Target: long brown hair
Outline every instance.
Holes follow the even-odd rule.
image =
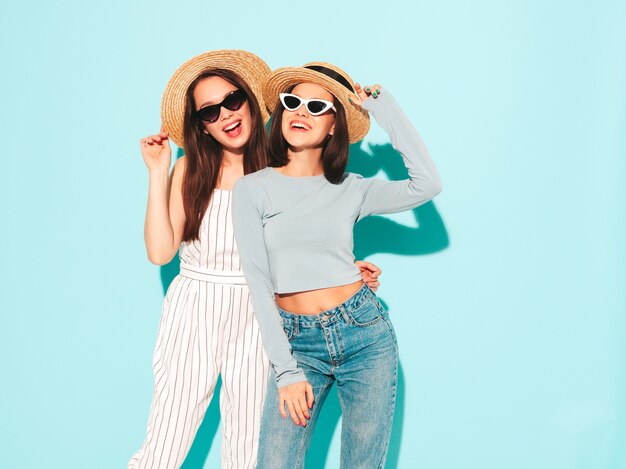
[[[243,155],[244,175],[267,167],[267,138],[259,105],[249,86],[239,76],[227,70],[215,69],[203,73],[196,78],[189,87],[187,91],[184,120],[184,150],[187,160],[186,168],[182,183],[183,208],[186,216],[183,233],[183,241],[190,241],[198,239],[201,222],[217,183],[223,156],[223,149],[212,136],[204,133],[204,124],[196,116],[193,94],[198,82],[210,76],[217,76],[226,80],[241,90],[246,94],[251,116],[251,132],[250,137],[244,148]]]
[[[325,177],[328,181],[334,184],[338,184],[343,178],[348,161],[349,151],[349,137],[347,121],[345,110],[339,100],[333,96],[336,110],[335,115],[335,126],[333,135],[329,136],[324,143],[322,153],[321,159]],[[281,167],[287,165],[289,161],[287,152],[288,148],[288,144],[282,133],[282,124],[284,107],[280,101],[279,101],[272,117],[271,127],[269,137],[268,149],[269,153],[269,165],[275,167]],[[286,92],[291,92],[295,85],[286,90]]]

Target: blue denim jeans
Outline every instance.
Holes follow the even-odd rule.
[[[336,382],[339,401],[342,409],[341,468],[362,469],[383,468],[390,437],[396,397],[398,354],[396,337],[387,312],[373,292],[365,285],[342,305],[314,316],[292,314],[279,308],[284,328],[292,347],[293,354],[314,390],[315,401],[307,427],[296,426],[290,418],[283,419],[278,410],[278,392],[274,375],[270,378],[261,424],[258,469],[302,468],[319,413],[331,387]]]

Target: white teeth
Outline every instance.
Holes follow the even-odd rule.
[[[238,121],[225,128],[224,131],[228,131],[232,130],[238,126],[240,122]]]
[[[292,127],[300,128],[303,129],[308,130],[309,128],[303,124],[299,122],[294,122],[293,124],[292,122]]]

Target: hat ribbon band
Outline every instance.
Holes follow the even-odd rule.
[[[329,68],[322,66],[312,65],[304,67],[305,68],[313,70],[323,74],[336,81],[342,85],[350,91],[350,92],[355,93],[347,79],[335,71]]]

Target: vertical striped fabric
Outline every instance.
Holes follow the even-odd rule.
[[[222,271],[239,272],[243,275],[238,249],[235,243],[231,212],[232,192],[216,189],[201,224],[199,239],[188,243],[182,243],[179,255],[180,255],[181,264],[185,264],[215,271]]]
[[[223,468],[253,468],[256,463],[259,427],[269,368],[269,364],[262,347],[260,332],[251,306],[247,285],[233,284],[233,277],[241,268],[233,233],[230,209],[231,195],[230,191],[216,190],[201,225],[200,239],[190,243],[183,243],[180,250],[181,266],[185,265],[197,272],[211,272],[211,282],[188,277],[183,274],[177,276],[169,287],[164,304],[153,361],[154,379],[154,391],[145,441],[142,447],[129,461],[127,469],[166,468],[177,468],[181,466],[191,446],[212,397],[218,375],[223,375],[220,403],[223,432],[221,455]]]

